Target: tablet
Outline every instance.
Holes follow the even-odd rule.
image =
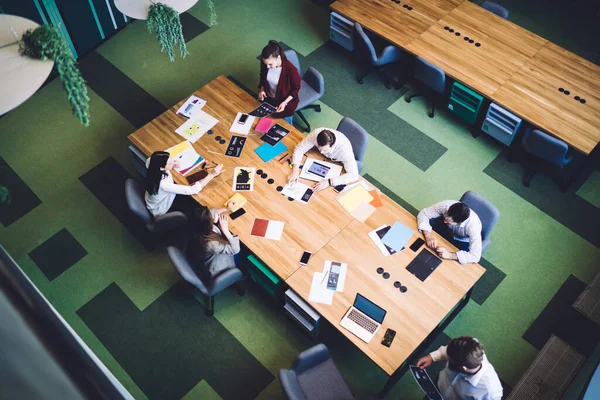
[[[319,163],[315,161],[311,165],[307,171],[322,178],[325,178],[331,168],[325,165]]]

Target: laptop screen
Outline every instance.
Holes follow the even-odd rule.
[[[357,294],[354,304],[354,307],[368,316],[377,322],[381,324],[386,314],[386,311],[358,293]]]

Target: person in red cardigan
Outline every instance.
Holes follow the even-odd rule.
[[[259,87],[260,91],[258,96],[259,100],[267,102],[278,108],[272,116],[276,118],[284,118],[288,123],[292,124],[292,119],[299,102],[298,95],[301,85],[301,79],[295,66],[287,60],[280,46],[277,41],[271,40],[263,49],[261,55],[261,63]]]

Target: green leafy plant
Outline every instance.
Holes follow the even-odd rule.
[[[214,0],[207,0],[207,5],[209,9],[210,15],[210,25],[211,27],[217,25],[217,16]]]
[[[5,204],[10,204],[11,200],[11,195],[9,190],[7,187],[3,186],[0,185],[0,205]]]
[[[64,88],[67,93],[67,97],[71,105],[73,113],[85,127],[89,126],[90,119],[89,110],[89,98],[87,92],[87,88],[79,70],[76,65],[75,60],[65,40],[60,35],[55,27],[50,25],[41,25],[35,29],[26,31],[19,42],[19,50],[22,55],[35,59],[45,60],[50,59],[55,61]]]
[[[161,47],[161,53],[165,51],[171,62],[174,62],[175,56],[174,46],[178,45],[181,57],[184,57],[189,54],[187,50],[184,38],[182,32],[182,26],[178,12],[171,7],[162,3],[152,3],[149,8],[147,19],[147,25],[150,32],[156,31],[157,37]]]

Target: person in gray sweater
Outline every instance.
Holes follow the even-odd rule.
[[[189,260],[196,269],[197,273],[203,275],[206,279],[211,280],[217,275],[228,269],[236,267],[236,261],[234,256],[240,252],[240,241],[238,236],[231,233],[228,228],[229,216],[223,213],[236,207],[235,202],[229,202],[228,208],[218,209],[209,209],[203,206],[196,209],[193,213],[191,223],[191,235],[188,240],[186,246],[186,252]]]

